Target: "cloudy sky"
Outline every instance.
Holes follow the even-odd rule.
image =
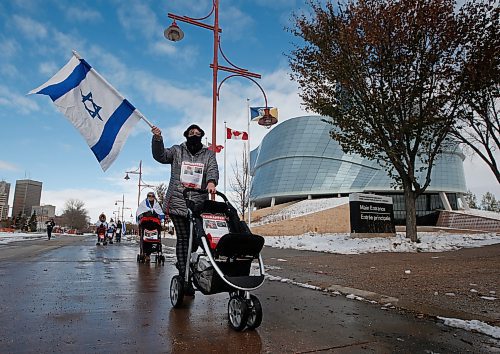
[[[211,137],[211,102],[212,77],[210,66],[213,51],[211,32],[195,26],[180,24],[186,34],[184,40],[176,43],[165,41],[163,31],[171,22],[167,17],[168,12],[202,18],[210,12],[211,0],[148,0],[144,1],[92,0],[81,2],[62,0],[14,0],[0,2],[0,179],[11,183],[11,201],[16,180],[29,178],[43,182],[42,204],[57,205],[57,214],[61,212],[65,201],[71,198],[83,199],[93,221],[101,211],[111,215],[117,208],[114,204],[124,196],[126,207],[135,209],[137,201],[137,175],[132,175],[129,181],[124,180],[125,171],[136,170],[142,159],[144,183],[155,184],[168,181],[170,168],[153,160],[151,155],[149,126],[142,122],[138,123],[114,164],[104,173],[82,137],[55,107],[47,96],[25,94],[46,81],[70,59],[72,49],[77,51],[86,60],[150,120],[161,128],[167,145],[182,143],[182,131],[192,123],[198,123]],[[292,11],[300,11],[304,1],[286,0],[222,0],[220,8],[222,50],[232,63],[262,75],[260,82],[266,93],[270,105],[279,107],[281,121],[308,113],[301,106],[296,83],[289,80],[289,67],[285,54],[291,51],[296,40],[285,28],[290,24]],[[260,90],[248,80],[231,79],[222,85],[218,110],[217,143],[223,143],[224,120],[231,129],[247,130],[247,97],[252,107],[265,104]],[[467,157],[465,164],[468,187],[480,197],[487,190],[500,197],[500,189],[493,176],[481,163]],[[229,179],[232,165],[241,154],[243,142],[231,141],[226,145]],[[257,147],[267,130],[255,124],[250,127],[251,149]],[[222,154],[218,159],[222,172],[224,167]]]

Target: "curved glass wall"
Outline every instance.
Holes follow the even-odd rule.
[[[258,148],[251,152],[251,168],[252,176],[251,199],[257,207],[269,206],[273,198],[276,203],[310,197],[320,197],[344,195],[354,192],[375,192],[382,194],[403,192],[391,188],[391,179],[379,164],[356,155],[345,154],[338,143],[329,137],[329,131],[333,128],[330,124],[323,122],[321,116],[304,116],[290,119],[279,124],[266,135]],[[431,183],[427,191],[431,193],[443,192],[452,193],[463,193],[467,192],[463,167],[463,154],[458,150],[444,153],[436,162],[431,175]]]

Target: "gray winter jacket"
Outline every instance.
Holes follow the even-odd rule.
[[[152,142],[152,153],[155,160],[164,164],[171,164],[171,175],[169,184],[165,199],[164,209],[166,214],[171,214],[181,216],[187,216],[187,207],[182,193],[185,188],[180,179],[182,162],[201,163],[204,165],[201,188],[206,189],[208,181],[212,181],[216,185],[218,184],[219,174],[215,153],[204,146],[193,156],[188,150],[185,142],[179,145],[175,145],[169,148],[164,148],[163,140],[153,137]],[[204,194],[192,193],[191,197],[197,204],[202,202],[208,198],[208,194]]]

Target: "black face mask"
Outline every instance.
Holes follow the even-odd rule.
[[[187,137],[187,141],[186,143],[187,147],[191,154],[195,154],[199,151],[200,151],[203,145],[202,146],[201,140],[202,138],[203,137],[194,135],[192,136]]]

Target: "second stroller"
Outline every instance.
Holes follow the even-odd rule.
[[[137,262],[148,263],[152,254],[154,254],[154,262],[158,264],[164,264],[165,260],[162,250],[161,231],[162,231],[161,222],[165,216],[157,200],[156,202],[154,193],[149,192],[146,199],[138,206],[136,214],[139,226],[140,248],[140,252],[137,256]]]

